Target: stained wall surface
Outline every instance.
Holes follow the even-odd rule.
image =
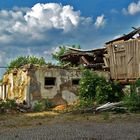
[[[35,67],[28,68],[27,70],[23,69],[16,70],[6,74],[3,77],[3,83],[0,87],[1,90],[0,95],[2,99],[16,99],[20,104],[24,101],[29,105],[34,105],[35,102],[40,101],[47,98],[52,102],[57,105],[62,104],[70,104],[77,100],[77,95],[78,83],[81,77],[81,73],[80,70],[76,69],[63,69],[59,68],[37,67],[33,66]]]

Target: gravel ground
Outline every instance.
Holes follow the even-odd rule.
[[[140,140],[140,123],[105,123],[85,122],[65,122],[67,123],[48,124],[50,125],[41,126],[37,126],[33,128],[23,128],[11,130],[3,132],[0,133],[0,140]]]

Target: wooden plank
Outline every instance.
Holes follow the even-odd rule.
[[[83,56],[81,58],[86,65],[89,65],[90,64],[87,59]]]

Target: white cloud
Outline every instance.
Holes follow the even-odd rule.
[[[1,58],[6,57],[5,62],[1,60],[0,62],[6,65],[12,59],[20,55],[27,55],[31,54],[37,56],[43,56],[46,60],[50,60],[50,56],[57,46],[68,44],[79,44],[85,47],[93,47],[93,42],[94,44],[97,37],[96,34],[99,30],[95,30],[95,26],[100,27],[105,24],[104,14],[97,18],[96,24],[91,17],[87,17],[81,16],[80,11],[75,11],[73,7],[69,5],[64,6],[60,4],[55,3],[51,3],[43,4],[38,3],[31,8],[20,8],[16,7],[12,10],[0,10],[0,52],[4,52],[5,55],[1,55],[0,59]],[[94,45],[97,47],[99,45]],[[97,43],[98,44],[98,40]]]
[[[69,5],[65,6],[63,6],[59,4],[54,3],[42,4],[39,3],[34,6],[33,6],[29,12],[27,12],[25,16],[24,15],[26,21],[28,22],[31,27],[38,26],[38,25],[49,29],[54,28],[59,29],[63,29],[64,31],[68,31],[75,27],[77,27],[80,20],[80,12],[78,11],[74,11],[73,7]]]
[[[140,0],[137,2],[138,3],[133,2],[129,4],[127,9],[123,8],[123,10],[122,10],[124,14],[126,14],[135,15],[135,14],[140,12]]]
[[[111,9],[111,13],[114,14],[118,14],[120,12],[115,9]]]
[[[97,17],[95,24],[96,27],[99,28],[104,26],[105,24],[105,18],[103,14],[102,15]]]
[[[78,29],[82,26],[88,26],[93,23],[92,19],[89,17],[83,17],[81,16],[79,11],[74,11],[73,7],[69,5],[63,6],[61,4],[53,3],[41,4],[39,3],[35,5],[30,9],[28,8],[21,8],[21,12],[19,8],[14,8],[14,10],[7,11],[5,10],[1,10],[0,13],[0,21],[1,27],[0,29],[1,43],[14,44],[14,45],[19,44],[26,46],[27,44],[32,45],[32,43],[38,42],[44,42],[44,45],[48,40],[49,42],[56,38],[56,34],[57,35],[61,37],[66,35],[63,34],[71,33]],[[5,42],[6,38],[8,40]]]

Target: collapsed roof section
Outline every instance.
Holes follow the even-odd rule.
[[[131,39],[140,38],[140,27],[138,28],[132,27],[134,30],[133,31],[118,38],[112,40],[105,43],[106,45],[119,41],[125,41]]]
[[[78,65],[82,64],[87,67],[90,68],[98,69],[102,69],[102,67],[104,64],[104,62],[103,57],[105,52],[105,48],[100,48],[92,50],[85,50],[73,48],[69,47],[68,52],[63,55],[60,57],[61,61],[65,62],[69,62],[74,65]]]

